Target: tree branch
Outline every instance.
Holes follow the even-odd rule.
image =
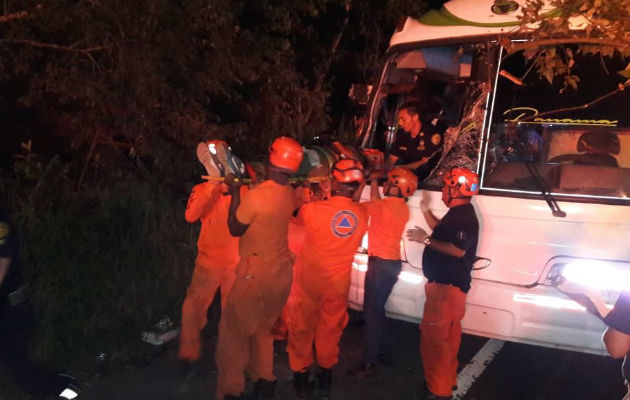
[[[618,88],[595,99],[589,102],[585,103],[581,105],[563,108],[551,110],[544,112],[528,117],[522,119],[522,121],[530,121],[536,118],[540,118],[548,115],[568,112],[577,110],[586,109],[598,103],[603,100],[608,98],[622,91],[626,88],[630,86],[630,81],[626,81],[624,84],[620,84]]]
[[[541,46],[548,46],[573,43],[580,44],[591,44],[605,46],[610,46],[615,48],[624,49],[630,48],[630,44],[628,43],[616,41],[608,39],[596,38],[584,38],[577,37],[573,38],[563,38],[538,40],[516,43],[512,43],[505,47],[509,54],[519,51],[532,48],[538,48]]]
[[[7,22],[11,20],[24,18],[29,15],[27,11],[21,11],[17,12],[8,14],[0,15],[0,23],[2,23]]]
[[[99,136],[100,136],[98,131],[94,133],[89,150],[87,155],[81,172],[77,184],[76,189],[77,193],[80,189],[83,183],[86,172],[89,166],[89,163],[97,143]]]
[[[57,50],[81,53],[87,55],[91,52],[107,49],[105,46],[95,46],[87,48],[76,48],[73,46],[66,46],[43,42],[27,39],[23,39],[1,38],[0,42],[14,43],[23,44],[35,47],[45,48],[49,48]]]

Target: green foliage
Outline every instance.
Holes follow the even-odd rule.
[[[31,0],[22,2],[14,12],[25,12],[22,16],[4,23],[0,39],[0,80],[14,89],[5,98],[33,116],[32,124],[47,126],[45,135],[60,138],[68,144],[64,151],[74,158],[110,163],[123,156],[140,159],[148,169],[154,168],[151,158],[157,143],[163,140],[182,150],[191,148],[202,138],[223,137],[246,159],[264,152],[269,139],[278,135],[290,135],[304,141],[331,127],[332,118],[339,119],[344,110],[330,108],[331,90],[344,98],[349,84],[331,74],[342,69],[349,78],[367,82],[372,78],[396,22],[406,14],[417,15],[427,7],[423,3],[409,0],[352,2],[339,0],[252,2],[239,0],[215,1],[156,2],[152,0],[125,2],[74,2],[66,0],[53,0],[43,3]]]
[[[132,348],[137,346],[140,332],[149,328],[165,313],[177,318],[194,257],[194,241],[188,240],[190,228],[182,222],[180,203],[145,185],[139,187],[93,192],[79,199],[71,197],[63,207],[37,218],[31,218],[25,227],[26,257],[33,286],[34,299],[39,308],[41,330],[45,333],[37,343],[45,358],[60,360],[66,363],[79,361],[87,355],[94,357],[102,351],[112,359],[128,358]],[[84,217],[76,218],[77,213]]]
[[[90,371],[96,366],[96,354],[106,353],[108,362],[126,363],[135,361],[139,356],[140,332],[149,328],[164,314],[175,320],[179,319],[179,310],[192,269],[198,228],[187,224],[183,219],[187,188],[155,183],[130,175],[121,180],[86,184],[84,190],[76,192],[59,163],[51,164],[48,174],[42,174],[28,186],[23,179],[23,160],[35,157],[28,154],[17,158],[12,173],[2,177],[0,195],[8,199],[14,209],[14,215],[21,224],[23,246],[24,271],[30,284],[38,325],[34,343],[36,356],[58,367],[72,366]]]
[[[537,51],[526,51],[525,55],[533,60],[533,64],[540,76],[552,83],[556,76],[564,80],[563,91],[569,87],[576,89],[579,83],[578,77],[571,72],[574,62],[571,48],[561,46],[567,39],[572,40],[578,38],[581,43],[577,51],[589,54],[596,54],[602,57],[614,57],[616,53],[626,56],[630,55],[630,2],[623,0],[604,1],[600,0],[556,0],[549,2],[538,0],[527,0],[522,8],[519,16],[520,28],[516,34],[527,33],[533,40],[547,42],[546,46]],[[580,26],[580,30],[575,30],[575,26]]]

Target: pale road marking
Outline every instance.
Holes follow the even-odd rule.
[[[505,342],[501,340],[493,339],[489,339],[484,346],[480,349],[466,366],[459,372],[457,379],[457,385],[458,389],[452,393],[454,400],[459,400],[463,399],[465,395],[477,378],[482,375],[485,369],[502,348]]]

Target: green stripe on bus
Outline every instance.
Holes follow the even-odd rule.
[[[418,19],[418,21],[426,25],[437,26],[463,26],[486,27],[512,27],[520,25],[520,21],[496,23],[484,23],[471,21],[460,18],[450,12],[445,8],[443,7],[439,10],[431,10]],[[561,13],[561,9],[555,9],[543,15],[543,18],[555,17]]]

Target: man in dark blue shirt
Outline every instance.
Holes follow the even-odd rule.
[[[472,267],[476,256],[479,226],[474,208],[471,203],[471,197],[478,192],[478,175],[466,168],[453,168],[446,174],[442,191],[442,200],[449,210],[442,219],[438,219],[429,209],[426,200],[422,200],[420,207],[429,226],[434,232],[430,235],[421,228],[410,229],[407,233],[408,239],[425,244],[422,263],[423,273],[428,281],[425,287],[426,298],[421,326],[421,353],[427,389],[425,399],[452,399],[452,388],[456,385],[457,373],[457,355],[461,339],[461,320],[464,318],[466,295],[470,288]]]
[[[33,306],[26,296],[26,288],[19,264],[19,243],[14,224],[10,220],[7,212],[0,207],[0,363],[11,372],[22,389],[30,394],[45,397],[55,395],[61,398],[73,398],[77,396],[79,391],[75,379],[70,376],[46,369],[32,362],[28,350],[28,341],[32,327]]]
[[[622,366],[622,374],[629,390],[623,399],[626,400],[630,399],[630,290],[621,292],[615,304],[613,309],[603,320],[609,326],[603,335],[603,340],[610,355],[614,358],[624,358]]]
[[[396,164],[414,171],[420,180],[426,178],[438,161],[441,154],[443,138],[443,127],[422,120],[417,103],[410,102],[402,105],[398,112],[398,124],[400,128],[397,134],[387,159],[387,164],[392,165]]]

